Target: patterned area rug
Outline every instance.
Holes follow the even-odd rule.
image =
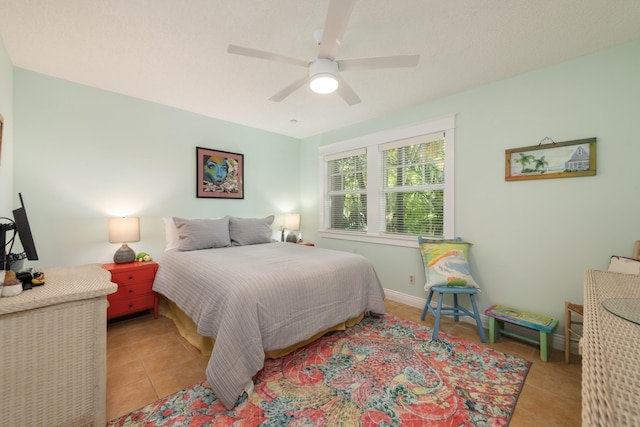
[[[418,426],[507,426],[530,366],[530,362],[442,333],[437,340],[431,341],[431,329],[387,314],[383,319],[367,317],[359,324],[343,332],[330,333],[317,341],[285,357],[275,360],[268,359],[263,369],[255,377],[255,391],[240,398],[233,410],[226,410],[213,393],[206,382],[201,382],[108,423],[108,427],[127,426]]]

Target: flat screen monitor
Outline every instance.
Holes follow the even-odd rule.
[[[21,207],[13,210],[14,224],[0,224],[0,244],[4,256],[0,257],[0,270],[8,269],[10,268],[8,254],[5,252],[7,248],[6,247],[12,240],[7,241],[6,235],[9,231],[14,230],[14,238],[16,233],[20,239],[24,251],[28,260],[38,260],[38,256],[23,200],[20,192],[19,195]]]
[[[17,233],[19,237],[28,260],[38,260],[38,256],[30,226],[24,205],[21,193],[19,193],[21,207],[13,210],[13,214]]]

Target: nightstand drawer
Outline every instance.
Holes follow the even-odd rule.
[[[108,298],[110,301],[119,299],[128,298],[133,298],[148,294],[152,294],[152,284],[150,281],[149,283],[128,285],[119,285],[118,290],[114,293],[109,295]]]
[[[147,294],[136,297],[132,297],[127,299],[115,299],[109,301],[109,306],[107,310],[107,318],[110,318],[147,309],[153,309],[155,304],[155,295],[151,294]]]
[[[117,272],[119,271],[112,271],[112,281],[120,285],[124,285],[147,281],[150,285],[153,281],[155,276],[155,269],[149,268],[140,268],[136,270]]]

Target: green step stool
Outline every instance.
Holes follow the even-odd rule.
[[[541,359],[545,362],[548,361],[548,355],[551,350],[549,335],[554,329],[558,323],[557,319],[525,311],[502,305],[496,304],[485,310],[485,315],[489,317],[489,342],[494,344],[500,335],[504,335],[520,339],[540,346]],[[540,335],[540,339],[536,340],[504,329],[504,322],[510,323],[539,331]]]

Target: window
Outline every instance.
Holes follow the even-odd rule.
[[[428,135],[399,141],[381,146],[382,168],[382,186],[384,202],[385,226],[384,232],[389,233],[443,237],[444,229],[444,161],[445,157],[444,142],[444,134]]]
[[[329,228],[341,230],[367,230],[367,183],[366,154],[365,150],[358,150],[357,152],[344,154],[327,160],[327,170],[329,186],[327,198],[328,202],[327,209],[329,217]]]
[[[415,243],[417,235],[439,238],[453,236],[453,146],[454,136],[453,115],[443,118],[366,136],[320,148],[323,177],[323,201],[322,224],[320,232],[322,237],[367,241],[408,246]]]

